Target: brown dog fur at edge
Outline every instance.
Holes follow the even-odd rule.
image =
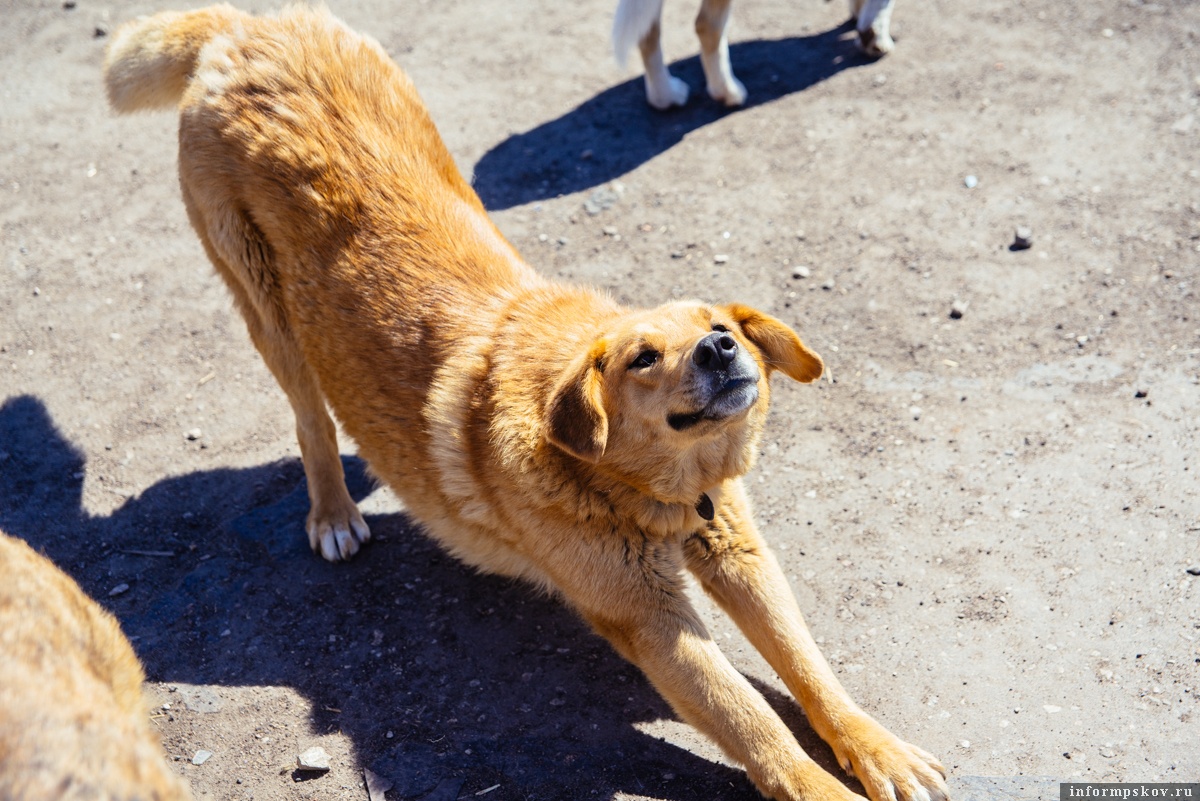
[[[0,800],[19,801],[181,801],[192,798],[183,779],[171,772],[159,742],[149,723],[149,711],[142,694],[143,670],[115,618],[85,594],[72,579],[21,541],[0,532]]]
[[[542,279],[505,241],[456,167],[410,81],[378,44],[347,29],[326,11],[292,6],[273,17],[252,17],[225,5],[192,12],[169,12],[129,23],[115,33],[105,63],[109,97],[119,112],[179,104],[180,182],[190,219],[218,273],[230,287],[254,342],[293,406],[312,505],[307,525],[311,545],[331,561],[353,556],[370,532],[346,489],[328,403],[370,466],[444,548],[480,570],[523,578],[558,594],[646,675],[676,710],[742,764],[762,794],[779,799],[847,799],[857,797],[808,758],[779,717],[718,650],[685,595],[682,571],[690,569],[775,668],[842,763],[859,777],[874,801],[946,798],[942,767],[927,753],[894,737],[850,700],[817,650],[776,560],[755,529],[739,478],[752,466],[767,409],[771,372],[813,382],[824,366],[786,325],[746,306],[675,302],[650,310],[626,310],[599,292]]]

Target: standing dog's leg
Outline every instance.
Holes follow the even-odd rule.
[[[679,542],[627,542],[616,539],[606,542],[592,542],[587,554],[575,547],[542,553],[540,563],[572,606],[627,659],[638,666],[679,715],[718,744],[732,758],[746,767],[749,777],[766,797],[783,801],[864,801],[807,756],[788,728],[751,684],[730,664],[713,641],[688,600],[681,581],[684,559]]]
[[[700,11],[695,22],[695,28],[701,44],[701,59],[707,82],[707,91],[712,98],[729,106],[741,106],[748,96],[745,87],[732,73],[728,44],[727,32],[732,0],[703,0]]]
[[[671,75],[665,65],[661,45],[661,30],[659,21],[655,20],[648,32],[640,39],[638,45],[644,62],[646,91],[648,102],[657,109],[664,110],[674,105],[685,105],[690,90],[685,82]]]
[[[867,55],[874,58],[882,57],[894,49],[895,44],[890,35],[890,21],[894,0],[850,0],[851,15],[856,21],[860,49]]]
[[[213,265],[229,287],[246,322],[252,341],[288,398],[294,413],[311,506],[306,525],[310,546],[330,561],[350,558],[370,537],[369,529],[347,489],[337,443],[336,428],[326,409],[324,397],[269,288],[274,283],[271,248],[254,225],[227,204],[211,203],[201,208],[190,192],[186,154],[181,154],[181,187],[189,217]]]
[[[858,707],[847,695],[813,641],[778,563],[753,526],[740,484],[727,485],[719,515],[705,530],[692,536],[685,545],[689,568],[700,578],[706,591],[719,603],[776,671],[803,707],[812,727],[830,745],[841,765],[859,778],[873,801],[935,801],[948,798],[942,765],[928,753],[895,737]]]
[[[686,82],[670,75],[665,64],[660,42],[662,0],[620,0],[614,19],[613,32],[613,45],[618,61],[623,65],[629,50],[637,42],[644,64],[646,96],[650,105],[661,110],[686,103],[689,92]]]

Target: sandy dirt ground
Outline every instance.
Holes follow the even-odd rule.
[[[732,113],[704,98],[689,3],[667,2],[664,47],[695,95],[686,108],[663,114],[644,106],[640,76],[617,68],[609,49],[610,0],[329,0],[335,14],[376,38],[415,78],[451,150],[514,245],[543,273],[602,286],[632,305],[679,297],[750,302],[793,324],[830,367],[818,386],[777,381],[763,456],[748,480],[760,525],[776,548],[814,632],[850,694],[895,732],[941,756],[956,800],[1058,798],[1058,781],[1200,781],[1200,507],[1197,490],[1200,384],[1200,3],[1099,0],[900,0],[894,18],[897,52],[875,63],[856,56],[842,2],[746,0],[735,7],[731,56],[751,103]],[[367,799],[364,768],[392,784],[387,799],[756,799],[746,776],[676,718],[638,673],[561,606],[514,583],[472,574],[430,545],[387,490],[373,488],[345,440],[347,470],[377,538],[351,565],[329,565],[309,553],[302,528],[307,505],[291,414],[189,227],[178,192],[173,114],[117,118],[106,109],[98,73],[102,50],[119,21],[167,6],[145,0],[0,0],[0,527],[42,549],[120,618],[147,667],[157,726],[169,755],[202,799]],[[728,621],[704,605],[714,635],[823,765],[835,765],[777,679]],[[318,744],[333,757],[329,773],[296,772],[295,755]],[[1032,227],[1033,247],[1010,250],[1016,225]]]

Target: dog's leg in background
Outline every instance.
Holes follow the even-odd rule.
[[[701,60],[706,77],[708,94],[715,100],[729,106],[741,106],[748,96],[745,87],[733,74],[729,54],[727,32],[731,9],[732,0],[703,0],[700,11],[695,22],[695,28],[701,44]]]
[[[689,568],[697,575],[706,591],[725,610],[783,680],[803,708],[814,730],[830,745],[841,765],[859,778],[873,801],[943,801],[948,798],[942,766],[934,757],[919,748],[899,740],[857,706],[847,695],[810,635],[794,597],[773,554],[754,528],[740,484],[727,486],[717,518],[705,531],[696,533],[685,545]]]
[[[890,21],[894,0],[850,0],[851,15],[856,21],[860,49],[867,55],[874,58],[879,58],[891,52],[895,45],[890,35]]]
[[[235,205],[210,203],[201,209],[191,194],[187,155],[180,153],[181,189],[190,219],[214,267],[228,285],[246,322],[250,337],[292,405],[311,505],[306,525],[310,546],[330,562],[351,558],[370,537],[369,529],[347,488],[337,442],[336,428],[328,413],[323,395],[283,315],[268,292],[256,291],[255,283],[271,282],[271,248],[251,222],[230,209]],[[210,214],[223,215],[223,220],[209,219]]]
[[[686,103],[689,91],[686,83],[670,74],[666,67],[661,47],[661,18],[662,0],[621,0],[614,19],[613,34],[613,44],[618,61],[623,65],[634,42],[638,44],[645,70],[645,83],[647,99],[650,105],[661,110]]]

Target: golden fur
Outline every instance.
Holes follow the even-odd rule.
[[[170,771],[157,737],[149,725],[148,709],[142,697],[143,671],[131,646],[115,619],[84,593],[73,580],[25,544],[0,532],[0,800],[15,801],[179,801],[192,798],[183,779]]]
[[[293,405],[310,495],[309,543],[331,561],[352,556],[370,534],[344,484],[330,406],[376,475],[393,488],[432,536],[460,559],[483,570],[524,578],[558,594],[646,674],[677,711],[743,764],[764,795],[782,799],[852,799],[853,794],[809,760],[777,715],[720,653],[683,592],[683,571],[692,570],[774,666],[843,763],[856,772],[875,801],[945,797],[937,760],[892,736],[851,702],[818,652],[773,556],[754,528],[739,478],[752,464],[767,409],[769,375],[776,370],[805,383],[821,376],[822,362],[783,323],[745,306],[676,302],[651,310],[626,310],[599,292],[545,280],[528,267],[492,224],[478,198],[457,170],[409,79],[373,41],[352,32],[323,10],[292,7],[272,17],[252,17],[223,6],[138,20],[117,31],[105,61],[109,97],[120,112],[178,103],[180,115],[180,181],[189,216],[214,266],[229,285],[256,345]]]

